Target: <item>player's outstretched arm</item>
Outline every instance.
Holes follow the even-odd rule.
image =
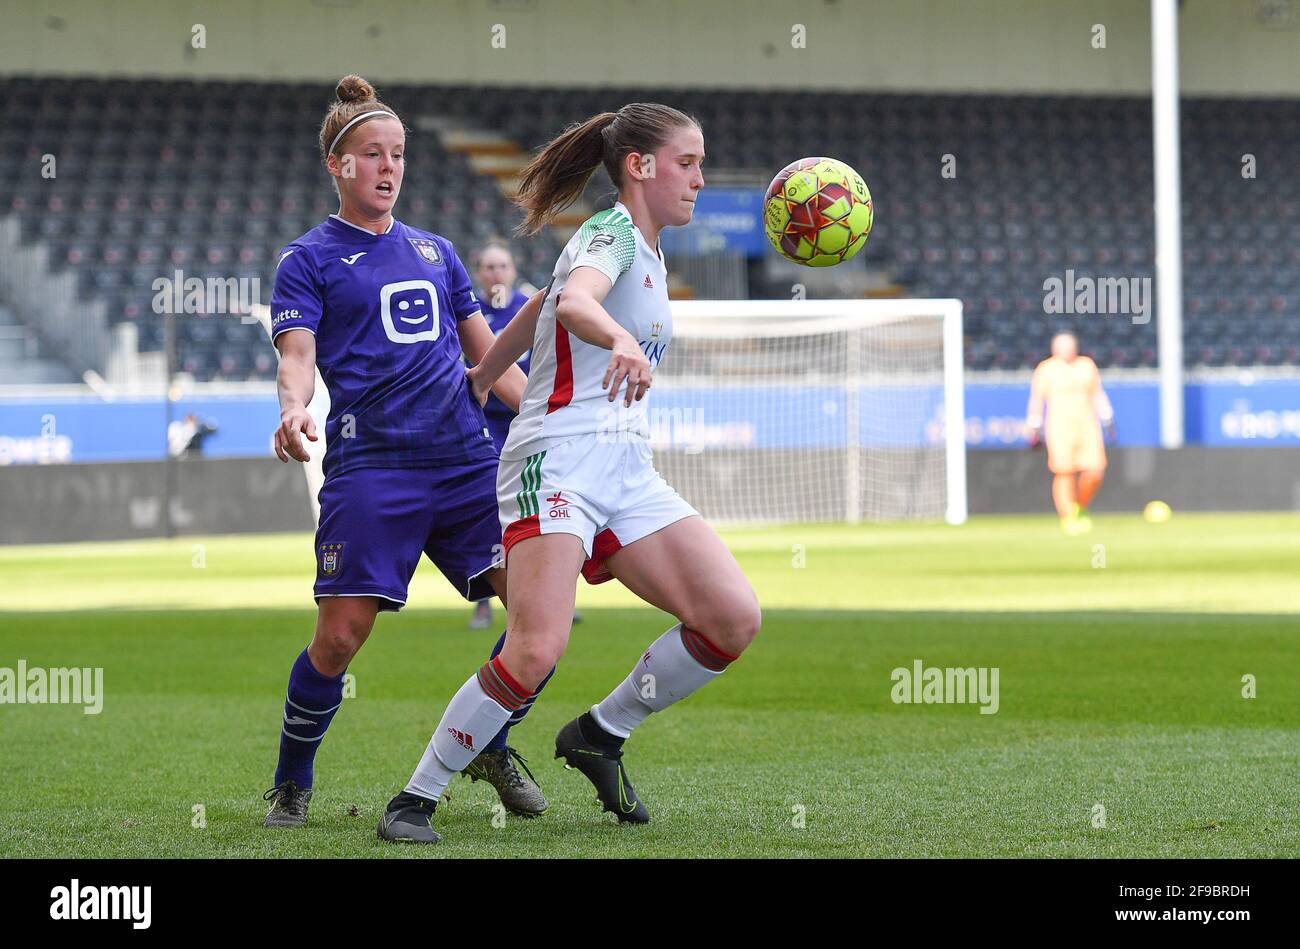
[[[479,364],[493,345],[495,338],[486,320],[480,313],[458,322],[457,330],[463,352],[471,363]],[[517,413],[527,379],[518,366],[510,366],[490,388],[509,407]],[[486,387],[481,392],[476,389],[472,390],[482,406],[486,399]],[[474,379],[471,369],[465,371],[473,387]]]
[[[602,302],[612,288],[612,283],[608,276],[593,267],[579,266],[572,271],[557,303],[556,318],[566,329],[587,343],[611,350],[611,359],[601,386],[609,389],[609,401],[614,401],[626,379],[627,386],[624,404],[629,407],[633,400],[640,400],[651,385],[652,371],[648,360],[635,339],[603,307]]]
[[[495,391],[495,387],[502,378],[533,345],[537,322],[549,287],[535,292],[513,317],[504,330],[497,336],[479,360],[474,360],[472,355],[466,349],[466,354],[475,364],[467,373],[470,380],[473,394],[480,404],[485,403],[489,390]],[[514,404],[498,391],[498,397],[517,412],[517,399],[522,397],[522,386]],[[466,342],[462,337],[462,350]]]
[[[300,438],[300,432],[313,442],[317,440],[315,423],[306,408],[314,393],[315,375],[315,336],[309,330],[291,329],[277,335],[275,344],[281,355],[277,376],[277,386],[281,411],[281,422],[274,435],[274,449],[278,458],[286,463],[291,459],[306,463],[310,458]]]

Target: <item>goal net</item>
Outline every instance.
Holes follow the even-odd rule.
[[[674,301],[672,350],[656,370],[649,420],[656,467],[670,483],[709,520],[737,524],[945,519],[954,525],[966,519],[964,416],[962,383],[961,302],[950,299],[894,300]]]

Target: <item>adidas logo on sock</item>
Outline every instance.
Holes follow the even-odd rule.
[[[468,750],[476,750],[474,746],[472,735],[467,734],[449,726],[447,730],[459,744]]]

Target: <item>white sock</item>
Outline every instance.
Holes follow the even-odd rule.
[[[405,790],[436,802],[454,776],[466,767],[499,731],[514,712],[528,697],[505,671],[497,659],[493,659],[467,680],[452,698]]]
[[[601,702],[591,708],[591,715],[603,729],[624,739],[652,712],[659,711],[690,695],[719,675],[734,658],[723,653],[696,632],[678,624],[661,635],[648,649],[629,675]]]

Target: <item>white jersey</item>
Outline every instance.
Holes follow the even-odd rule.
[[[623,390],[613,404],[601,384],[611,356],[610,350],[584,342],[566,330],[556,319],[556,308],[569,275],[578,267],[593,267],[608,277],[614,285],[603,302],[604,309],[638,341],[653,370],[664,356],[672,335],[672,321],[667,289],[667,269],[661,253],[648,245],[623,203],[589,218],[566,245],[555,266],[551,286],[538,318],[528,379],[517,418],[513,420],[500,456],[504,459],[520,460],[578,435],[616,432],[649,441],[648,396],[624,409]]]

